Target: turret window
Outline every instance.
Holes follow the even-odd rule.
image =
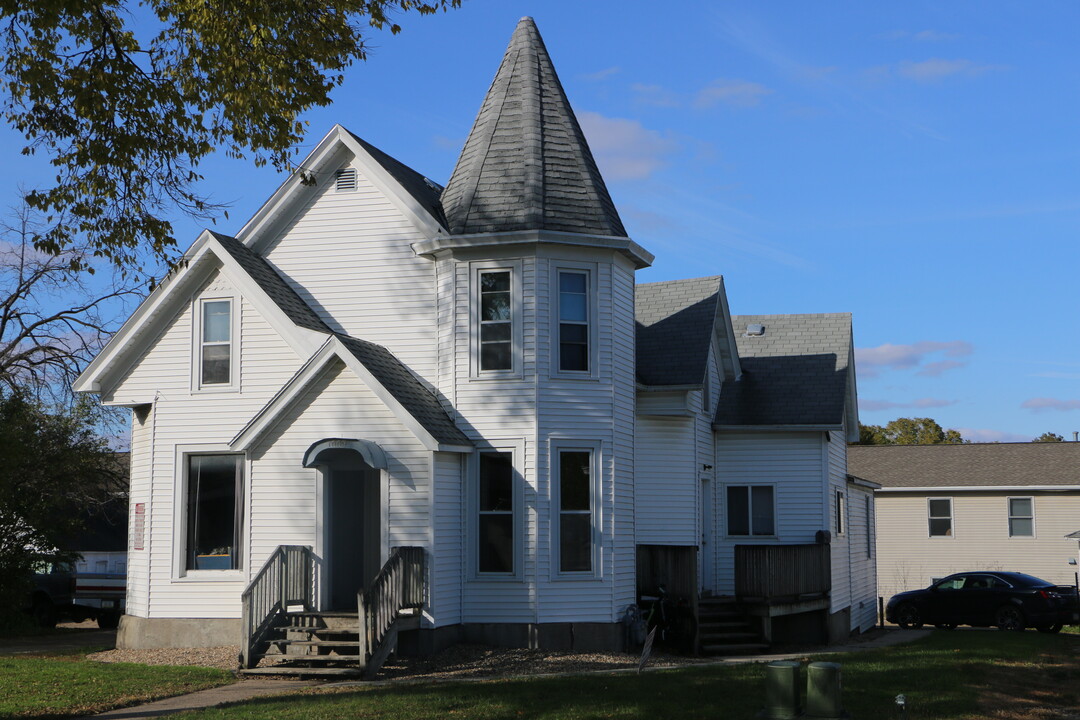
[[[513,318],[510,270],[497,270],[479,272],[480,296],[480,371],[501,370],[513,370]]]

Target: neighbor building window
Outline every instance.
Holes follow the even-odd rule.
[[[479,367],[480,371],[503,370],[511,370],[513,366],[513,334],[512,272],[507,270],[479,271]]]
[[[1017,497],[1008,499],[1008,507],[1009,537],[1033,537],[1034,533],[1033,502],[1033,497]]]
[[[928,498],[928,515],[929,537],[937,537],[952,536],[952,498]]]
[[[735,485],[727,487],[727,535],[744,536],[770,536],[775,534],[774,488],[770,485]]]
[[[199,383],[200,387],[230,385],[233,380],[232,360],[233,356],[233,304],[231,299],[202,300],[200,304]]]
[[[560,572],[592,572],[594,559],[593,518],[593,452],[589,449],[567,449],[557,449],[558,491],[558,567]]]
[[[478,542],[477,571],[481,573],[495,573],[514,574],[515,542],[515,529],[514,514],[515,502],[513,457],[511,452],[482,452],[479,456],[478,499],[477,538]]]
[[[243,507],[243,458],[239,455],[187,455],[186,521],[186,570],[218,570],[239,569],[241,560],[240,554]]]
[[[589,276],[586,271],[575,271],[561,270],[558,272],[559,364],[559,371],[582,371],[586,372],[590,371]]]

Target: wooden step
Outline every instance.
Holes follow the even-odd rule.
[[[725,655],[727,656],[749,654],[759,654],[770,648],[768,644],[762,643],[743,643],[739,644],[720,644],[716,645],[702,644],[702,653],[710,655]]]
[[[746,641],[760,640],[760,635],[755,632],[746,631],[742,632],[701,633],[701,641],[703,645],[736,644]]]

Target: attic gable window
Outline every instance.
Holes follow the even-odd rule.
[[[194,390],[227,390],[237,388],[237,372],[239,323],[236,310],[237,304],[234,297],[200,299],[195,305],[195,339],[193,376],[192,381]]]
[[[337,171],[335,178],[335,192],[340,193],[353,192],[357,190],[358,186],[358,179],[357,170],[353,168],[346,168]]]

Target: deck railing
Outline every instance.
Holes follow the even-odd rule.
[[[830,546],[825,544],[798,544],[794,545],[735,545],[735,590],[737,598],[769,601],[792,600],[825,595],[831,590],[831,565]]]
[[[424,605],[425,552],[423,547],[399,547],[393,549],[389,558],[367,589],[358,594],[359,636],[361,664],[366,666],[403,610],[420,608]]]
[[[242,594],[242,630],[243,634],[240,661],[243,668],[253,668],[260,658],[268,636],[273,628],[283,623],[285,615],[290,607],[301,606],[306,613],[314,610],[314,558],[311,548],[306,546],[279,546],[271,555],[261,569]]]

